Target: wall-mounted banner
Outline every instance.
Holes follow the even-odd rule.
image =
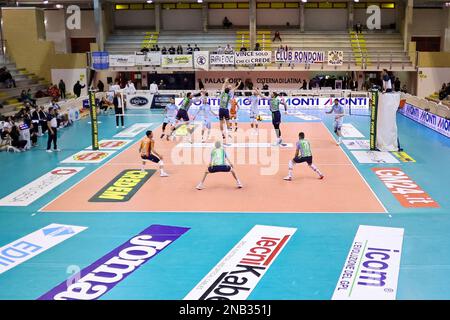
[[[135,66],[135,55],[133,54],[131,55],[110,55],[109,58],[109,66],[112,67],[131,67]]]
[[[77,153],[73,155],[62,161],[60,162],[63,163],[99,163],[106,159],[107,158],[116,151],[93,151],[85,150]]]
[[[323,63],[325,60],[325,53],[322,51],[276,51],[275,54],[275,62],[280,62],[301,63],[301,64],[308,63],[306,64]]]
[[[238,65],[251,65],[266,64],[270,64],[272,61],[272,52],[270,51],[237,51],[239,52],[235,52],[235,64]]]
[[[234,54],[210,54],[210,65],[234,65],[235,61],[235,58]]]
[[[209,52],[207,51],[194,51],[194,68],[197,69],[208,70],[209,68]]]
[[[438,208],[439,204],[430,197],[427,193],[399,168],[372,168],[378,178],[382,181],[392,194],[399,202],[403,207],[412,208]]]
[[[153,125],[153,123],[136,123],[131,126],[127,128],[126,128],[114,136],[114,138],[132,138],[136,136],[143,131]]]
[[[1,274],[34,257],[81,232],[87,229],[87,227],[68,225],[64,225],[52,223],[52,224],[38,230],[0,248],[0,274]]]
[[[100,51],[96,52],[92,52],[91,56],[92,58],[92,68],[96,70],[104,70],[109,68],[109,56],[108,52]]]
[[[294,109],[298,108],[305,109],[322,109],[324,108],[329,109],[333,104],[333,98],[303,97],[291,97],[283,97],[279,100],[285,101],[288,107]],[[369,98],[359,97],[355,97],[353,98],[339,98],[339,103],[347,107],[350,102],[353,108],[368,109]],[[247,97],[236,97],[237,99],[238,106],[244,110],[250,108],[251,100]],[[269,108],[269,100],[264,99],[260,99],[258,106],[260,109],[264,110]],[[219,108],[219,98],[213,97],[215,98],[209,98],[209,103],[212,108]],[[358,134],[354,137],[364,137],[358,130],[349,124],[348,129],[352,130],[351,134]],[[202,103],[200,100],[193,100],[191,109],[197,109]],[[180,105],[182,98],[176,98],[175,100],[177,105]]]
[[[332,51],[328,51],[328,65],[343,65],[344,58],[344,54],[343,51],[338,51],[334,50]]]
[[[400,108],[399,112],[405,116],[433,130],[449,138],[450,138],[450,119],[446,119],[444,118],[409,104],[406,104],[404,108]]]
[[[61,184],[85,168],[83,167],[58,167],[47,173],[0,200],[0,206],[27,206],[29,205]]]
[[[111,290],[118,284],[135,271],[154,257],[189,230],[191,228],[163,225],[152,225],[140,233],[124,243],[79,272],[77,275],[73,276],[74,281],[65,280],[57,286],[37,299],[39,300],[96,300]]]
[[[133,94],[127,94],[126,97],[127,109],[150,109],[151,107],[154,94],[149,93],[149,91],[139,91],[139,93]]]
[[[161,53],[159,52],[150,52],[144,53],[140,52],[136,52],[135,55],[135,65],[138,66],[159,66],[161,63]]]
[[[248,297],[286,245],[297,229],[274,226],[255,225],[229,252],[191,291],[183,300],[244,300]]]
[[[332,300],[395,300],[396,297],[404,232],[404,228],[396,228],[372,226],[360,225],[354,239],[332,298]]]
[[[191,55],[162,55],[161,65],[162,67],[173,68],[192,68],[193,66],[193,56]]]

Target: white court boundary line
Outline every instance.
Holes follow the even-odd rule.
[[[36,211],[39,212],[51,212],[49,211],[41,211],[47,206],[48,206],[54,202],[68,192],[78,185],[80,183],[89,177],[111,161],[120,154],[124,152],[132,147],[137,143],[139,143],[139,139],[137,139],[135,143],[133,138],[128,148],[125,148],[114,153],[115,155],[105,162],[101,164],[94,170],[76,183],[60,194],[55,198]],[[154,130],[163,124],[160,124],[151,130]],[[149,127],[147,128],[149,128],[153,125],[149,125]],[[51,211],[54,212],[60,212],[58,211]],[[66,212],[72,212],[70,211],[63,211]],[[139,134],[135,136],[137,137]],[[75,212],[77,211],[72,211]]]
[[[342,145],[340,145],[338,146],[345,155],[352,165],[361,178],[365,183],[371,191],[386,213],[390,213],[389,212],[381,201],[377,195],[374,191],[360,172],[349,156],[347,154],[343,148],[342,149]],[[331,137],[333,141],[337,142],[331,132],[326,125],[322,122],[320,122],[322,126],[324,126]]]

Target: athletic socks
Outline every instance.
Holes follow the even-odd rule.
[[[313,164],[312,163],[309,167],[315,172],[316,172],[322,179],[323,175],[317,167]]]

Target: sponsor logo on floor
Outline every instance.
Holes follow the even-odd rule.
[[[435,201],[419,186],[411,179],[399,168],[371,168],[377,176],[385,185],[403,207],[414,208],[438,208],[439,204]]]
[[[123,244],[82,270],[76,275],[70,278],[77,279],[75,282],[69,281],[64,281],[53,289],[38,298],[38,300],[96,300],[112,289],[119,283],[136,270],[163,250],[170,244],[189,230],[189,228],[172,226],[158,225],[152,225]]]
[[[154,124],[152,123],[136,123],[130,126],[131,127],[126,128],[114,136],[114,138],[132,138],[136,136]]]
[[[343,137],[348,138],[363,138],[364,136],[359,130],[355,128],[352,124],[348,123],[343,123],[341,129],[341,133]]]
[[[405,152],[403,151],[399,151],[401,152],[390,152],[395,156],[402,162],[417,162],[414,159]]]
[[[290,228],[271,226],[255,225],[244,237],[199,283],[184,299],[187,300],[245,300],[256,286],[276,258],[281,252],[289,240],[296,231],[296,228]]]
[[[114,153],[116,151],[89,151],[85,150],[77,153],[62,161],[60,162],[63,163],[100,163]]]
[[[282,145],[277,145],[275,146],[271,144],[273,143],[231,143],[228,145],[223,146],[226,148],[266,148],[277,147],[292,148],[294,144],[290,143],[285,143]],[[178,148],[214,148],[214,143],[180,143],[175,146]]]
[[[370,149],[370,145],[369,140],[342,140],[343,144],[350,150],[368,150]]]
[[[89,202],[125,202],[130,200],[133,196],[148,180],[157,170],[147,170],[143,171],[139,169],[129,169],[123,171],[119,174],[110,182],[90,199]]]
[[[41,253],[81,232],[88,228],[77,226],[56,224],[54,223],[47,226],[25,236],[0,248],[0,274],[5,272]]]
[[[354,239],[332,298],[334,300],[395,300],[396,297],[399,271],[404,230],[403,228],[396,228],[372,226],[360,225]]]
[[[58,167],[47,173],[9,195],[1,199],[0,200],[0,206],[27,206],[44,195],[76,174],[81,171],[85,167]]]
[[[399,161],[393,156],[392,156],[390,152],[372,151],[351,151],[351,152],[355,157],[359,163],[399,163]]]
[[[109,150],[118,150],[122,148],[131,142],[131,140],[105,140],[107,139],[99,141],[99,149],[102,150],[104,149]],[[92,150],[92,146],[87,147],[89,148],[85,148],[88,150]]]

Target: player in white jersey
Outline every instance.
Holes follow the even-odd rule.
[[[255,133],[258,134],[258,120],[257,120],[259,113],[258,109],[259,99],[260,94],[258,90],[254,89],[256,90],[253,90],[252,95],[249,97],[250,101],[250,112],[251,128],[256,130]]]
[[[165,130],[167,125],[170,124],[172,128],[174,128],[176,121],[176,116],[178,112],[178,107],[176,106],[174,98],[170,98],[169,102],[170,103],[166,105],[164,113],[164,119],[163,121],[161,139],[166,135],[166,139],[169,140],[169,134],[165,134]]]
[[[209,103],[209,100],[207,96],[202,97],[202,103],[199,108],[196,114],[194,115],[193,120],[195,120],[199,114],[202,120],[202,142],[204,142],[208,140],[210,135],[211,125],[211,119],[210,115],[217,117],[219,116],[213,112]],[[205,130],[207,130],[206,140],[204,137]]]
[[[339,103],[339,99],[335,98],[337,99],[334,99],[334,103],[331,110],[326,112],[328,114],[335,113],[334,130],[335,133],[338,137],[337,145],[341,144],[342,140],[342,136],[341,129],[342,128],[344,115],[345,115],[344,106]]]

